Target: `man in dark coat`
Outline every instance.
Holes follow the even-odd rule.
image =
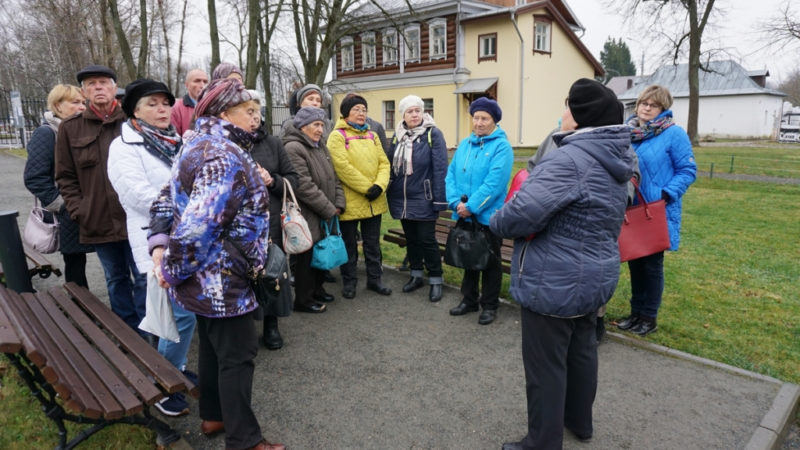
[[[88,108],[82,113],[65,120],[59,128],[55,154],[55,178],[70,215],[80,225],[80,243],[94,245],[104,271],[112,310],[133,329],[140,333],[138,326],[145,313],[146,275],[138,272],[127,237],[126,215],[108,178],[107,165],[110,143],[121,134],[121,125],[125,120],[125,115],[115,97],[116,87],[116,74],[110,68],[99,65],[91,65],[78,72],[77,79],[85,98],[89,100]]]

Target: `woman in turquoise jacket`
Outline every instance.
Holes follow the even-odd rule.
[[[511,173],[513,162],[513,151],[505,133],[497,124],[501,119],[503,113],[496,101],[483,97],[474,101],[469,107],[472,118],[473,132],[459,144],[449,166],[445,181],[447,201],[450,209],[454,211],[453,219],[463,218],[469,221],[475,220],[480,228],[488,237],[494,251],[488,265],[483,271],[465,270],[461,286],[462,299],[459,305],[450,310],[450,314],[456,316],[478,311],[479,305],[483,310],[477,323],[485,325],[494,321],[498,305],[502,276],[500,249],[503,240],[489,229],[489,220],[493,213],[502,207]],[[479,280],[482,276],[482,287],[479,298]]]
[[[636,102],[635,115],[628,119],[628,124],[633,127],[631,141],[637,155],[641,174],[641,190],[646,202],[651,202],[661,199],[665,200],[671,251],[678,250],[679,244],[683,195],[696,178],[696,165],[689,137],[683,129],[673,123],[671,107],[673,99],[669,91],[662,86],[652,85],[643,90]],[[630,315],[617,324],[619,328],[643,336],[657,330],[657,315],[661,303],[664,285],[663,261],[664,253],[660,252],[649,256],[629,261],[632,294]]]

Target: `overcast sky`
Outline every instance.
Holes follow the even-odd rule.
[[[768,69],[770,73],[769,83],[776,84],[792,70],[800,67],[800,43],[790,49],[764,48],[762,37],[757,28],[758,24],[774,14],[788,1],[794,1],[797,5],[799,0],[716,0],[715,7],[718,11],[724,11],[724,16],[704,37],[708,42],[715,41],[714,46],[724,46],[737,62],[741,63],[747,70]],[[642,36],[631,26],[623,24],[623,15],[604,7],[605,0],[565,0],[586,29],[581,39],[597,59],[607,38],[623,38],[631,50],[633,60],[640,71],[643,55],[645,74],[651,74],[663,62],[658,52],[648,51],[645,43],[651,36]],[[190,32],[187,36],[186,58],[201,65],[210,53],[208,36],[207,5],[206,0],[190,0]],[[235,53],[223,44],[222,59],[235,63]],[[217,10],[220,15],[225,13],[224,2],[217,1]],[[293,40],[287,39],[287,45],[294,45]]]
[[[748,70],[768,69],[770,73],[769,81],[776,84],[792,70],[800,66],[800,43],[790,50],[781,51],[776,48],[764,49],[764,42],[757,28],[758,24],[779,11],[788,0],[716,0],[715,9],[725,12],[725,16],[710,33],[708,37],[716,39],[738,58],[734,58]],[[643,52],[645,56],[645,74],[651,74],[660,64],[659,56],[647,52],[647,46],[641,43],[650,36],[641,36],[630,27],[623,24],[623,16],[604,7],[602,0],[565,0],[586,29],[582,39],[594,56],[598,58],[607,37],[622,38],[630,48],[634,62],[640,71]]]

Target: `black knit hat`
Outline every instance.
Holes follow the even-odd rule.
[[[360,104],[365,106],[365,109],[367,106],[367,101],[362,97],[356,94],[352,94],[345,97],[342,101],[340,108],[340,112],[342,117],[346,118],[350,115],[350,110],[355,106]]]
[[[138,79],[127,85],[125,91],[125,95],[122,101],[122,108],[128,118],[134,117],[134,111],[139,100],[144,97],[158,93],[165,94],[169,100],[170,107],[175,104],[175,97],[164,83],[155,81],[150,79]]]
[[[497,102],[494,100],[487,97],[480,97],[471,103],[469,109],[470,115],[474,115],[475,112],[479,111],[483,111],[489,114],[493,119],[495,123],[499,122],[502,118],[502,111]]]
[[[624,107],[619,101],[613,91],[596,81],[583,78],[576,81],[569,90],[568,105],[573,118],[578,125],[578,128],[595,127],[619,124],[623,122]]]
[[[79,85],[85,78],[93,76],[101,76],[110,78],[116,82],[117,78],[115,72],[111,69],[105,66],[101,65],[89,65],[84,68],[78,72],[76,77]]]

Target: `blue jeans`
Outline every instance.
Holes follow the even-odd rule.
[[[177,343],[164,339],[159,339],[158,348],[158,352],[163,356],[181,371],[185,370],[187,362],[187,356],[191,343],[196,323],[196,317],[194,313],[185,310],[172,299],[170,299],[174,317],[179,335],[180,341]]]
[[[630,301],[632,314],[652,319],[656,318],[661,304],[664,285],[664,278],[663,263],[664,253],[661,252],[634,260],[628,262],[630,272],[632,296]]]
[[[146,335],[138,327],[145,314],[146,304],[146,275],[139,272],[136,266],[128,240],[99,244],[93,244],[104,271],[111,308],[121,319],[139,334]]]

